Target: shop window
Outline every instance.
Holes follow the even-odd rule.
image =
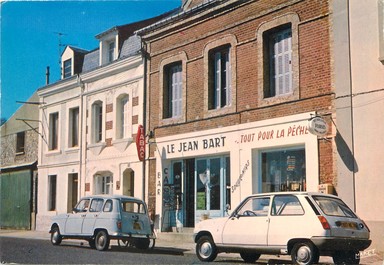
[[[49,150],[57,150],[58,148],[58,142],[59,124],[59,113],[57,112],[55,113],[51,113],[49,116]]]
[[[23,130],[22,132],[18,132],[17,134],[16,141],[16,154],[23,154],[25,151],[25,133]]]
[[[57,176],[55,175],[51,175],[49,176],[48,177],[48,188],[49,186],[48,195],[48,210],[51,211],[55,211],[56,209],[56,199],[57,181]]]
[[[305,153],[305,149],[295,149],[297,150],[267,151],[261,153],[262,186],[261,191],[264,192],[293,191],[306,191],[306,174]]]
[[[182,62],[178,62],[172,64],[165,67],[164,74],[164,80],[163,103],[163,118],[176,118],[182,116],[183,98],[183,91],[182,68]]]
[[[69,129],[68,134],[69,138],[68,141],[69,147],[77,147],[79,144],[79,108],[77,107],[69,110]]]
[[[209,56],[209,77],[208,108],[209,110],[223,108],[231,105],[231,75],[230,52],[230,46],[225,46],[214,50],[210,51]]]

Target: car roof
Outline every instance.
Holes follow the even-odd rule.
[[[104,195],[91,195],[82,197],[81,199],[92,199],[96,198],[109,199],[124,199],[138,201],[142,202],[143,201],[142,199],[130,196],[122,195],[108,195],[102,194]]]
[[[261,193],[253,194],[247,197],[260,196],[265,196],[288,195],[301,195],[318,196],[325,196],[327,197],[340,198],[336,196],[331,194],[327,194],[318,192],[297,191],[288,191],[284,192],[275,192]]]

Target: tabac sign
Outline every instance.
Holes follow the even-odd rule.
[[[145,138],[144,127],[141,125],[139,125],[136,137],[136,144],[138,155],[138,157],[140,161],[144,161],[145,159]]]

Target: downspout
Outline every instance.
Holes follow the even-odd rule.
[[[348,41],[349,63],[349,67],[350,89],[350,105],[351,113],[350,111],[351,127],[351,149],[353,161],[352,162],[352,178],[353,184],[352,182],[353,192],[353,209],[356,213],[356,185],[355,181],[356,173],[355,175],[356,170],[355,159],[354,126],[354,118],[353,97],[353,84],[352,63],[351,41],[351,31],[350,10],[350,2],[351,1],[347,0],[347,9],[348,31]]]
[[[147,100],[146,99],[147,95],[146,90],[147,92],[147,56],[145,44],[141,37],[140,36],[142,46],[141,48],[141,52],[143,63],[143,130],[146,135],[146,123],[147,117],[146,113],[147,103],[146,105]],[[146,199],[146,166],[147,158],[146,160],[144,156],[144,160],[142,164],[142,174],[143,178],[142,191],[143,200],[147,202],[148,203]],[[149,146],[148,148],[148,154],[149,152]]]

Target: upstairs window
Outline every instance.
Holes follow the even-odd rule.
[[[65,60],[63,66],[64,64],[63,74],[63,78],[66,78],[71,76],[72,74],[72,59],[67,59],[69,60]]]
[[[115,60],[115,42],[110,42],[108,45],[108,62],[111,62]]]
[[[230,47],[226,46],[214,50],[209,53],[209,76],[208,109],[219,109],[231,105],[231,76],[230,53]]]
[[[117,120],[117,139],[124,139],[129,137],[130,136],[129,115],[129,98],[127,94],[120,96],[117,100],[117,117],[116,122]]]
[[[103,113],[103,109],[102,102],[100,101],[96,102],[92,105],[92,127],[93,143],[98,143],[102,141],[102,136]]]
[[[181,61],[176,63],[172,64],[165,67],[164,75],[163,106],[163,118],[176,118],[182,116],[182,110],[183,104],[182,100],[183,96],[182,83],[182,65]]]
[[[25,151],[25,132],[23,131],[24,132],[19,132],[17,133],[16,142],[16,154],[23,154]]]
[[[69,139],[68,144],[69,142],[69,147],[77,147],[79,144],[79,108],[77,107],[69,110],[69,132],[68,130]]]
[[[49,150],[57,150],[58,148],[58,141],[59,123],[59,113],[57,112],[55,113],[51,113],[49,116]]]
[[[290,27],[286,27],[275,30],[271,30],[264,33],[265,51],[265,70],[268,77],[265,81],[265,89],[264,98],[275,97],[290,94],[293,92],[292,79],[292,31]]]

